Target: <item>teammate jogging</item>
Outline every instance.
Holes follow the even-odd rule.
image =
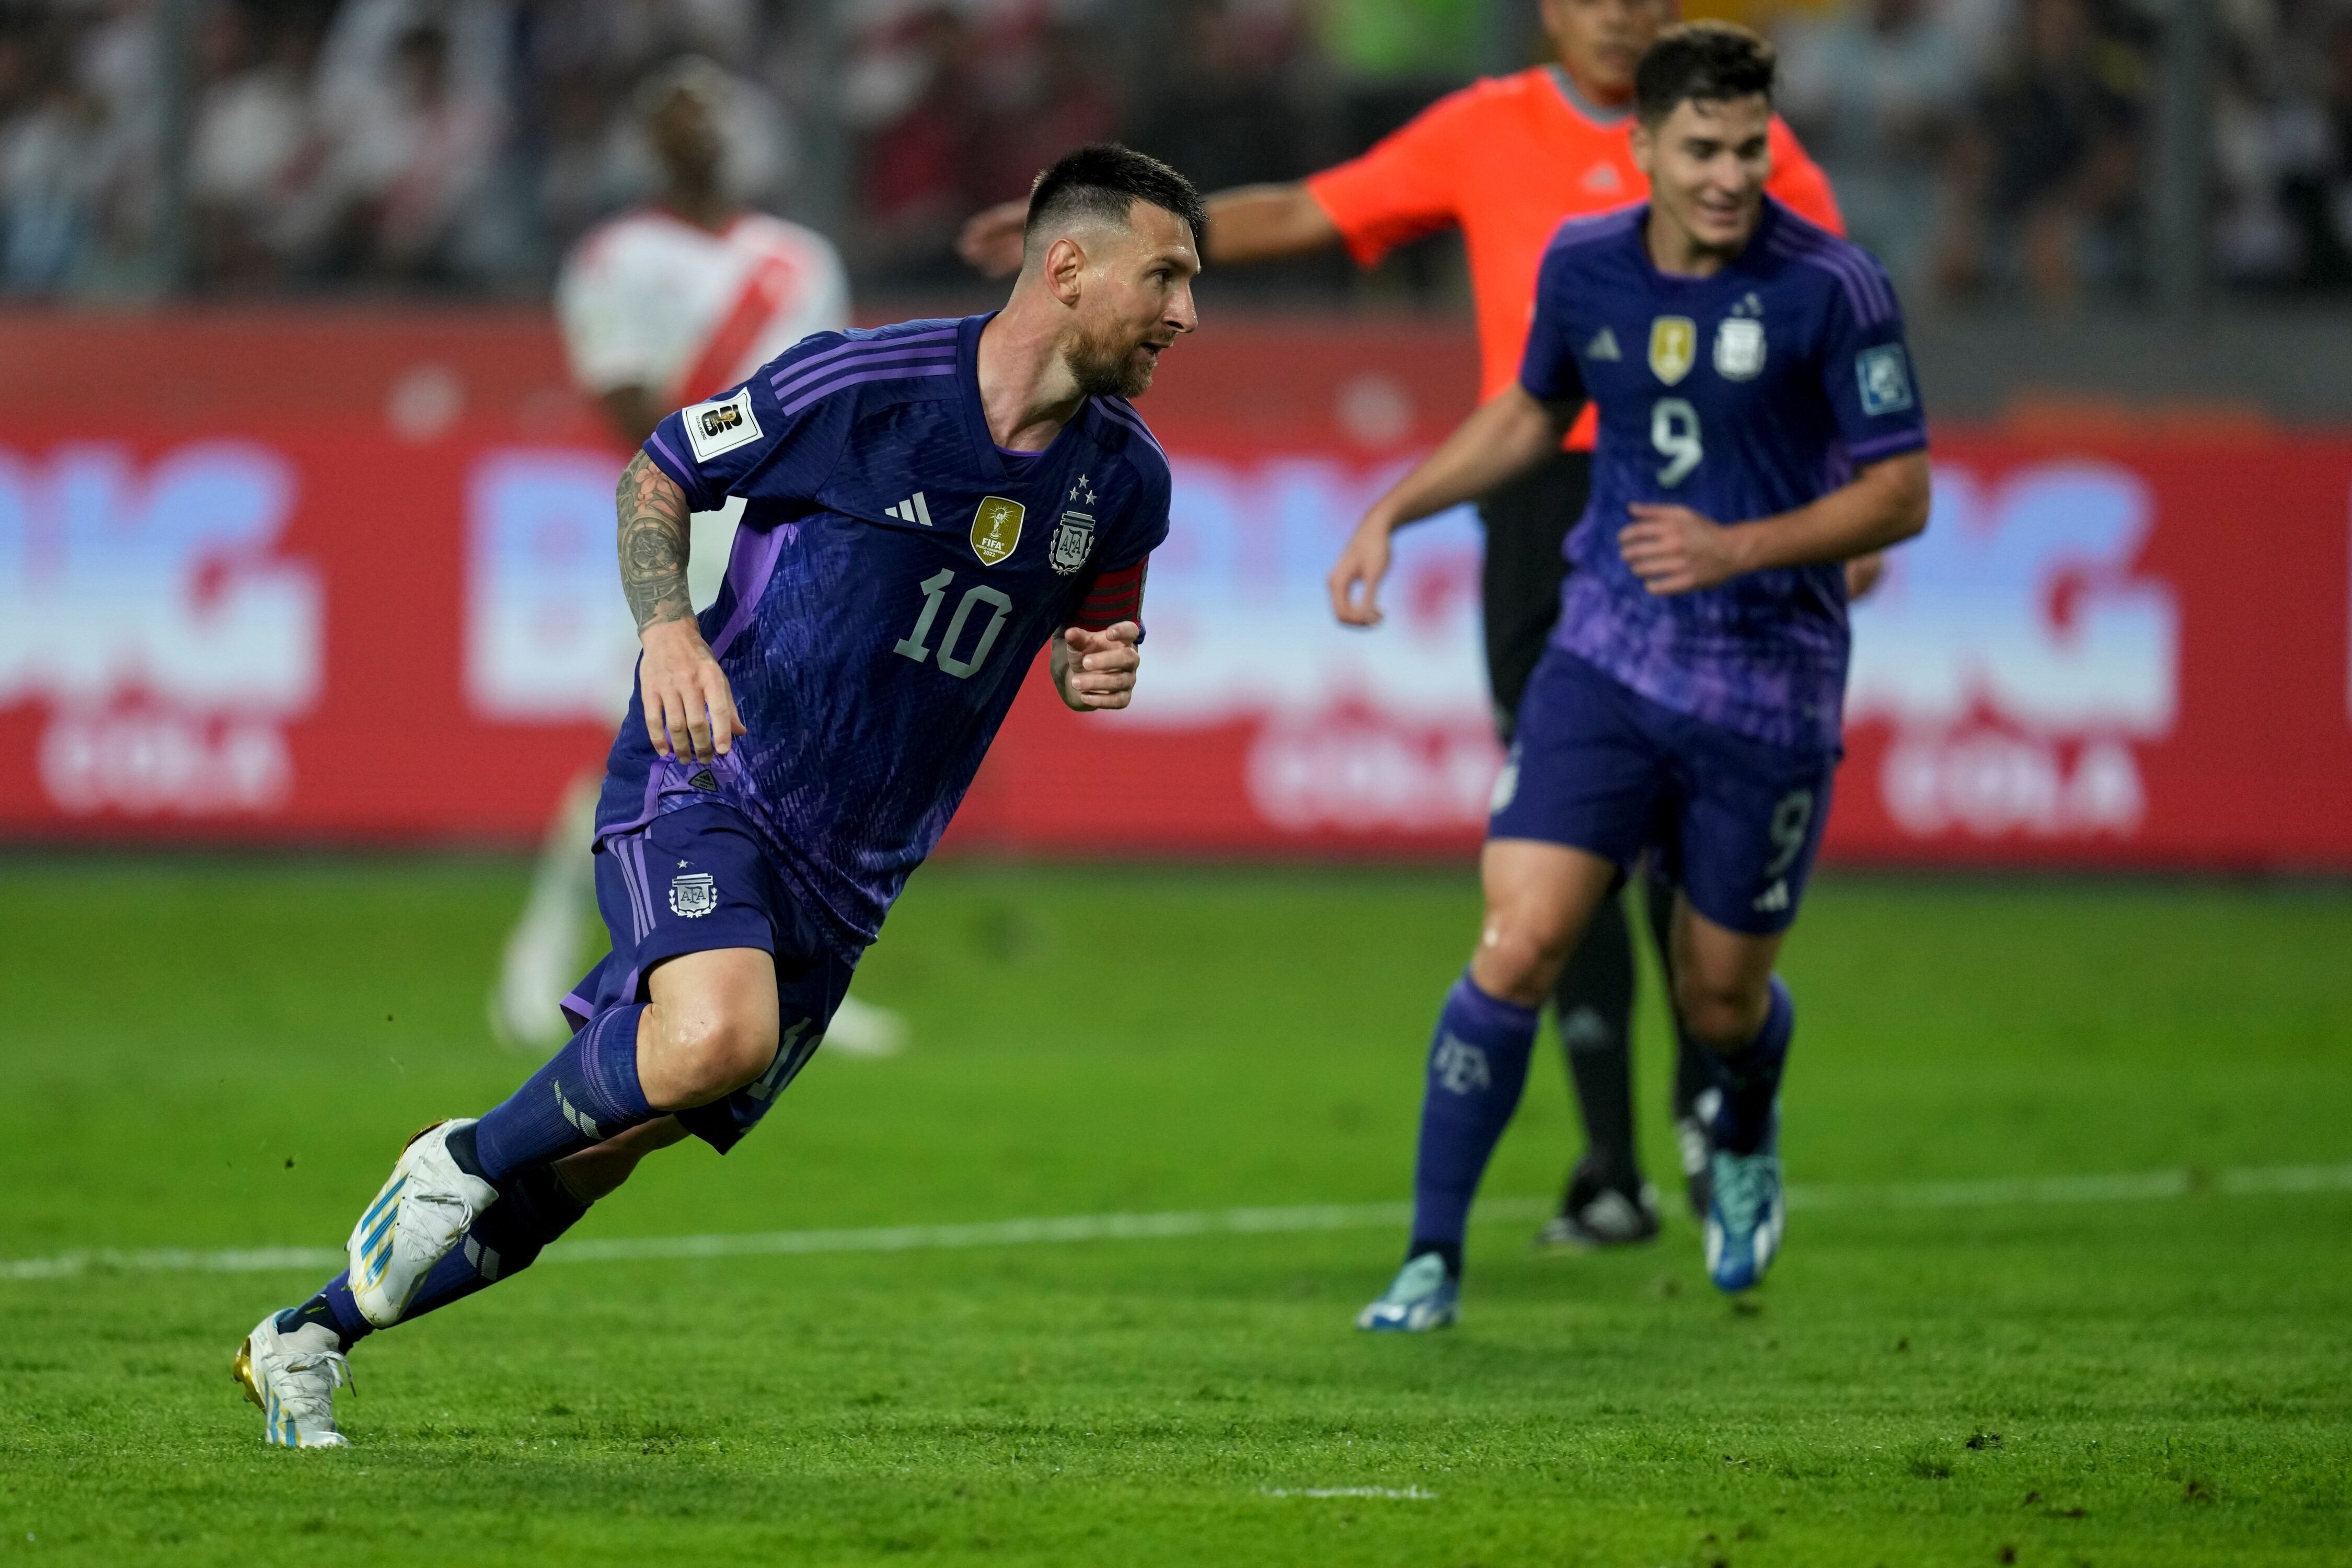
[[[647,77],[635,94],[646,138],[663,171],[663,192],[654,204],[619,215],[588,233],[567,257],[557,283],[556,305],[573,383],[599,404],[627,448],[640,447],[664,413],[730,387],[809,334],[851,324],[846,273],[832,243],[813,230],[742,206],[725,189],[724,109],[734,84],[712,61],[688,56]],[[517,1042],[550,1050],[568,1036],[559,1004],[576,971],[582,931],[593,904],[593,861],[587,853],[600,770],[576,780],[550,826],[525,910],[508,942],[490,1015],[499,1032]],[[722,510],[698,515],[694,527],[692,602],[706,606],[715,595],[744,503],[731,498]],[[903,1047],[907,1029],[895,1014],[845,997],[828,1037],[835,1050],[885,1056]]]
[[[1443,99],[1360,157],[1297,183],[1243,188],[1209,196],[1208,257],[1222,266],[1307,255],[1342,243],[1368,267],[1397,244],[1454,226],[1463,231],[1470,265],[1480,347],[1482,403],[1512,385],[1520,364],[1540,256],[1562,217],[1618,208],[1646,194],[1629,141],[1635,62],[1673,15],[1673,0],[1543,0],[1542,17],[1557,62],[1474,85]],[[1657,1232],[1654,1202],[1637,1164],[1630,1050],[1635,970],[1622,902],[1613,896],[1603,905],[1556,990],[1556,1014],[1587,1133],[1589,1150],[1566,1184],[1560,1212],[1538,1239],[1552,1246],[1646,1240]],[[1482,588],[1487,666],[1498,728],[1507,742],[1523,689],[1558,613],[1563,539],[1588,500],[1593,426],[1588,416],[1570,430],[1563,451],[1478,500],[1486,534]],[[1843,232],[1827,180],[1777,116],[1770,121],[1772,195],[1819,226]],[[1693,1106],[1706,1081],[1704,1053],[1685,1040],[1675,1101],[1695,1211],[1705,1212],[1705,1150]],[[961,242],[967,258],[988,270],[1008,272],[1019,264],[1022,205],[1014,202],[978,216]],[[1672,892],[1653,882],[1648,901],[1661,946]]]
[[[1761,1279],[1782,1234],[1777,1094],[1793,1029],[1792,1004],[1772,964],[1801,901],[1830,802],[1849,647],[1843,563],[1917,533],[1928,511],[1927,439],[1893,289],[1876,261],[1765,195],[1771,164],[1771,48],[1745,28],[1700,23],[1666,31],[1639,62],[1633,152],[1652,184],[1647,204],[1562,225],[1544,255],[1521,373],[1369,511],[1330,576],[1334,610],[1346,623],[1372,626],[1394,529],[1495,488],[1544,462],[1577,420],[1598,416],[1592,499],[1568,542],[1578,565],[1523,702],[1481,859],[1486,916],[1472,963],[1445,999],[1428,1055],[1411,1246],[1397,1279],[1358,1319],[1364,1329],[1421,1331],[1454,1321],[1466,1213],[1490,1154],[1520,1096],[1541,1003],[1612,888],[1642,852],[1663,847],[1677,859],[1672,928],[1674,1004],[1684,1029],[1717,1053],[1706,1260],[1717,1287],[1736,1292]]]
[[[595,884],[613,948],[565,1001],[579,1031],[512,1097],[479,1118],[441,1121],[413,1139],[348,1238],[349,1268],[305,1304],[263,1319],[240,1348],[234,1367],[278,1445],[341,1446],[332,1404],[354,1342],[516,1274],[655,1150],[696,1135],[724,1152],[750,1131],[810,1058],[890,905],[944,830],[1042,645],[1060,699],[1078,711],[1126,707],[1136,679],[1145,559],[1167,534],[1171,479],[1166,458],[1127,400],[1148,389],[1160,353],[1192,328],[1201,204],[1180,174],[1126,148],[1096,146],[1065,156],[1038,181],[1026,263],[1002,312],[811,337],[728,391],[666,416],[623,475],[619,496],[621,574],[645,647],[630,710],[613,746],[596,822]],[[688,515],[732,496],[747,505],[718,602],[696,616],[688,595]]]

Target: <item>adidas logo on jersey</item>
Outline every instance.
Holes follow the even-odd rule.
[[[885,508],[886,515],[894,519],[928,527],[932,526],[924,493],[918,490],[911,498]]]
[[[1786,879],[1780,879],[1752,902],[1752,909],[1759,912],[1777,912],[1788,909],[1791,903]]]
[[[1591,361],[1622,362],[1622,354],[1612,329],[1604,326],[1587,346],[1586,356]]]

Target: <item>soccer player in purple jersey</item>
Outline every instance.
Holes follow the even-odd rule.
[[[751,1130],[813,1054],[888,907],[947,826],[1039,647],[1050,642],[1055,692],[1077,711],[1125,708],[1136,681],[1145,561],[1168,531],[1169,463],[1128,400],[1148,389],[1160,353],[1196,325],[1192,292],[1204,219],[1193,187],[1167,166],[1116,145],[1073,152],[1039,177],[1031,207],[1025,265],[1001,312],[807,337],[733,389],[665,417],[624,474],[618,495],[620,569],[644,649],[632,710],[613,746],[597,820],[596,887],[614,949],[565,1000],[579,1031],[519,1091],[478,1118],[441,1121],[413,1139],[349,1237],[349,1268],[303,1305],[264,1318],[238,1351],[234,1367],[277,1445],[341,1446],[332,1403],[357,1339],[446,1305],[521,1269],[655,1150],[698,1136],[723,1153]],[[688,598],[688,516],[733,496],[747,501],[723,589],[698,617]]]
[[[1368,513],[1330,576],[1334,611],[1348,624],[1372,626],[1394,529],[1494,489],[1549,457],[1588,399],[1600,415],[1591,500],[1566,546],[1576,563],[1497,788],[1481,868],[1486,912],[1472,963],[1445,999],[1428,1058],[1411,1244],[1395,1281],[1357,1320],[1364,1329],[1416,1331],[1455,1321],[1466,1215],[1481,1174],[1521,1092],[1540,1005],[1593,913],[1645,848],[1678,861],[1672,931],[1674,1000],[1683,1027],[1717,1054],[1706,1258],[1716,1286],[1735,1292],[1759,1281],[1782,1235],[1777,1098],[1794,1024],[1790,994],[1772,971],[1817,848],[1837,757],[1849,639],[1843,563],[1916,534],[1928,513],[1927,439],[1892,287],[1874,259],[1766,197],[1773,54],[1746,29],[1701,22],[1664,32],[1637,66],[1634,156],[1653,186],[1647,204],[1562,225],[1544,258],[1520,380],[1484,405]]]

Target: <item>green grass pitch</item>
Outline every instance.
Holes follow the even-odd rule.
[[[1800,1210],[1775,1276],[1744,1313],[1708,1290],[1687,1219],[1647,1249],[1571,1258],[1533,1256],[1524,1218],[1475,1224],[1463,1326],[1423,1339],[1370,1338],[1348,1324],[1395,1265],[1402,1237],[1384,1229],[670,1262],[558,1263],[360,1347],[345,1452],[273,1451],[226,1376],[229,1352],[260,1313],[309,1293],[315,1273],[104,1272],[0,1281],[0,1563],[779,1563],[2124,1565],[2346,1562],[2352,1530],[2352,1192],[2237,1196],[2210,1185],[2172,1200]],[[864,971],[862,993],[912,1017],[916,1049],[890,1062],[818,1059],[756,1136],[724,1162],[696,1144],[658,1159],[576,1234],[657,1237],[1402,1198],[1427,1023],[1475,929],[1468,874],[1003,868],[950,864],[920,875]],[[497,1100],[530,1065],[487,1043],[481,999],[524,873],[509,861],[16,858],[0,862],[0,1259],[108,1247],[336,1246],[410,1130]],[[1801,1006],[1784,1152],[1800,1185],[2352,1162],[2352,893],[2338,888],[1828,879],[1816,887],[1785,963]],[[1486,1190],[1507,1197],[1549,1193],[1579,1142],[1556,1049],[1548,1043]],[[1645,1155],[1664,1177],[1664,1053],[1654,1012],[1644,1024]]]

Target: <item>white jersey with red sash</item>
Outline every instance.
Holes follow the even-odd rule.
[[[592,398],[629,385],[647,388],[662,412],[698,402],[737,384],[810,334],[850,326],[847,277],[835,246],[814,230],[763,213],[745,212],[717,233],[653,205],[624,213],[587,233],[566,258],[557,282],[556,306],[573,380]],[[726,563],[741,504],[695,519],[690,573],[696,604],[709,603]]]

